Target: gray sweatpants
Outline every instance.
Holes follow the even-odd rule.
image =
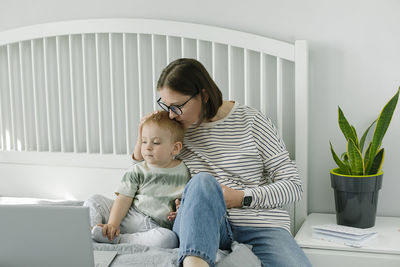
[[[166,248],[174,248],[178,247],[178,240],[176,234],[172,231],[166,228],[160,226],[149,217],[139,212],[132,206],[123,220],[120,225],[120,235],[130,235],[125,238],[121,238],[121,243],[124,240],[129,240],[129,243]],[[106,224],[109,218],[112,206],[114,201],[101,195],[93,195],[84,202],[84,206],[89,207],[90,215],[90,223],[92,227],[96,226],[98,224]]]

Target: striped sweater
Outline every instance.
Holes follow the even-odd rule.
[[[265,117],[260,111],[240,104],[236,102],[229,114],[223,119],[213,122],[204,122],[196,127],[189,127],[185,135],[184,146],[179,156],[189,169],[192,176],[199,172],[207,172],[214,176],[220,183],[237,190],[244,190],[245,195],[251,195],[253,199],[251,206],[247,208],[232,208],[227,210],[228,218],[231,224],[237,226],[270,227],[280,227],[290,231],[290,218],[287,212],[281,208],[286,205],[300,199],[302,194],[301,181],[294,163],[290,160],[289,155],[282,140],[278,137],[276,129],[269,118]]]

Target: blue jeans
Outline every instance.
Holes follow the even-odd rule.
[[[246,227],[231,226],[226,217],[226,207],[221,187],[214,177],[207,173],[199,173],[191,178],[184,190],[180,207],[172,230],[178,235],[180,244],[179,251],[179,263],[181,263],[186,256],[197,256],[205,260],[211,267],[215,266],[216,253],[218,249],[230,249],[233,240],[243,243],[252,245],[254,254],[259,258],[264,266],[312,266],[289,232],[284,229],[278,228]]]

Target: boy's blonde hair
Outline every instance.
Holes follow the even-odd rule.
[[[182,124],[179,122],[175,120],[169,118],[169,113],[166,111],[160,111],[151,115],[143,122],[143,126],[150,123],[154,123],[161,127],[166,129],[169,130],[172,136],[174,142],[178,141],[183,143],[184,138],[185,130]]]

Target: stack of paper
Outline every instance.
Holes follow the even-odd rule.
[[[363,229],[345,226],[334,224],[326,224],[322,225],[312,226],[312,238],[320,239],[337,243],[351,246],[356,247],[360,247],[364,245],[368,242],[377,237],[377,232],[369,229]]]

